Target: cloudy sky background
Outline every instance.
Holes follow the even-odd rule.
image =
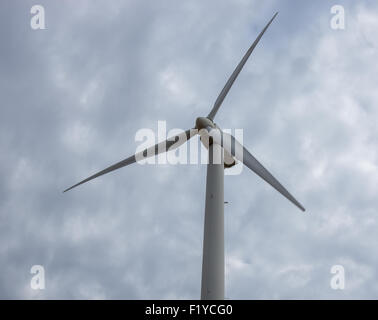
[[[30,27],[30,8],[37,2],[22,0],[1,0],[0,5],[1,58],[0,63],[0,298],[32,299],[109,299],[198,299],[200,292],[206,166],[202,165],[131,166],[105,176],[62,195],[62,190],[91,174],[132,154],[136,150],[135,133],[142,128],[157,129],[157,120],[166,120],[168,129],[193,127],[196,116],[207,115],[220,90],[246,50],[275,11],[280,12],[252,55],[218,113],[216,121],[222,128],[244,128],[244,144],[293,194],[308,210],[303,213],[247,169],[239,176],[225,176],[225,206],[226,297],[231,299],[378,298],[378,199],[377,52],[378,4],[374,1],[255,1],[249,0],[219,1],[98,1],[38,1],[46,10],[46,30],[33,31]],[[330,28],[330,7],[339,3],[345,7],[346,30],[337,31]],[[30,288],[30,268],[36,264],[45,266],[46,289],[38,292]],[[345,266],[346,290],[331,290],[331,267],[336,264]]]

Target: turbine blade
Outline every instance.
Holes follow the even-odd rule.
[[[303,211],[305,211],[305,209],[289,192],[263,165],[243,146],[243,163],[250,169],[267,182],[285,197]]]
[[[85,179],[70,187],[63,191],[64,192],[66,192],[82,184],[98,177],[105,174],[136,162],[135,157],[135,155],[133,155],[113,165],[112,165],[105,169]]]
[[[110,166],[103,170],[98,172],[63,191],[66,192],[84,183],[96,178],[100,176],[134,163],[140,159],[147,158],[156,155],[160,153],[169,151],[178,148],[196,134],[197,130],[193,129],[190,129],[180,134],[172,137],[168,139],[146,149],[123,160],[115,164]]]
[[[211,134],[214,142],[219,144],[227,151],[238,160],[242,162],[246,166],[256,174],[268,183],[280,193],[299,208],[303,211],[305,211],[305,209],[287,190],[249,151],[236,140],[233,136],[223,132],[219,129],[221,134]]]
[[[217,98],[211,111],[208,115],[207,117],[212,120],[214,120],[214,118],[223,101],[228,93],[231,87],[238,76],[243,67],[246,62],[259,41],[265,32],[276,16],[277,16],[278,12],[274,14],[274,15],[265,27],[260,33],[249,49],[247,51],[242,59],[239,63],[222,90]]]

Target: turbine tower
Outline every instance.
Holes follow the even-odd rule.
[[[209,160],[207,166],[205,211],[204,226],[202,271],[201,299],[219,300],[224,299],[224,278],[225,274],[224,267],[225,262],[224,255],[224,170],[234,165],[239,161],[268,183],[290,201],[303,211],[306,210],[255,157],[231,135],[222,131],[214,121],[215,116],[231,87],[257,44],[278,13],[276,13],[267,24],[247,51],[233,72],[217,98],[212,109],[207,117],[197,117],[195,127],[135,154],[85,179],[65,190],[65,192],[97,177],[155,155],[173,150],[179,147],[198,133],[201,141],[208,150],[208,156]]]

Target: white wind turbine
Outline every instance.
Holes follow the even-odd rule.
[[[238,160],[263,179],[304,212],[304,207],[283,187],[277,179],[272,176],[256,158],[231,135],[223,132],[214,122],[214,118],[224,99],[241,70],[262,36],[278,13],[276,13],[261,32],[243,57],[230,77],[216,100],[214,105],[207,117],[198,117],[194,128],[168,139],[127,158],[87,178],[65,190],[65,192],[79,185],[105,174],[136,162],[142,159],[175,149],[180,146],[198,133],[202,142],[208,150],[209,160],[207,169],[205,211],[203,249],[201,294],[201,299],[224,299],[224,181],[224,169],[232,167]]]

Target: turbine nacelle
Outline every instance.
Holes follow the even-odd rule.
[[[199,132],[202,129],[207,129],[207,127],[216,128],[216,126],[214,122],[210,119],[206,117],[199,117],[196,119],[196,123],[195,127]]]
[[[213,140],[212,135],[217,134],[221,132],[220,128],[216,126],[216,124],[210,119],[206,117],[198,117],[196,120],[195,128],[198,132],[200,139],[202,143],[205,147],[207,150],[209,147],[209,145],[213,143]],[[219,131],[210,133],[213,129],[219,129]]]
[[[198,117],[196,120],[196,124],[195,129],[197,129],[200,137],[200,140],[207,150],[209,149],[209,145],[213,143],[213,135],[220,135],[214,140],[219,142],[217,143],[221,145],[222,138],[221,135],[223,134],[222,130],[210,119],[206,117]],[[229,168],[235,165],[237,162],[235,158],[231,153],[226,150],[223,150],[224,154],[223,153],[224,159],[224,167]],[[213,131],[210,133],[211,129],[218,129],[218,131]]]

